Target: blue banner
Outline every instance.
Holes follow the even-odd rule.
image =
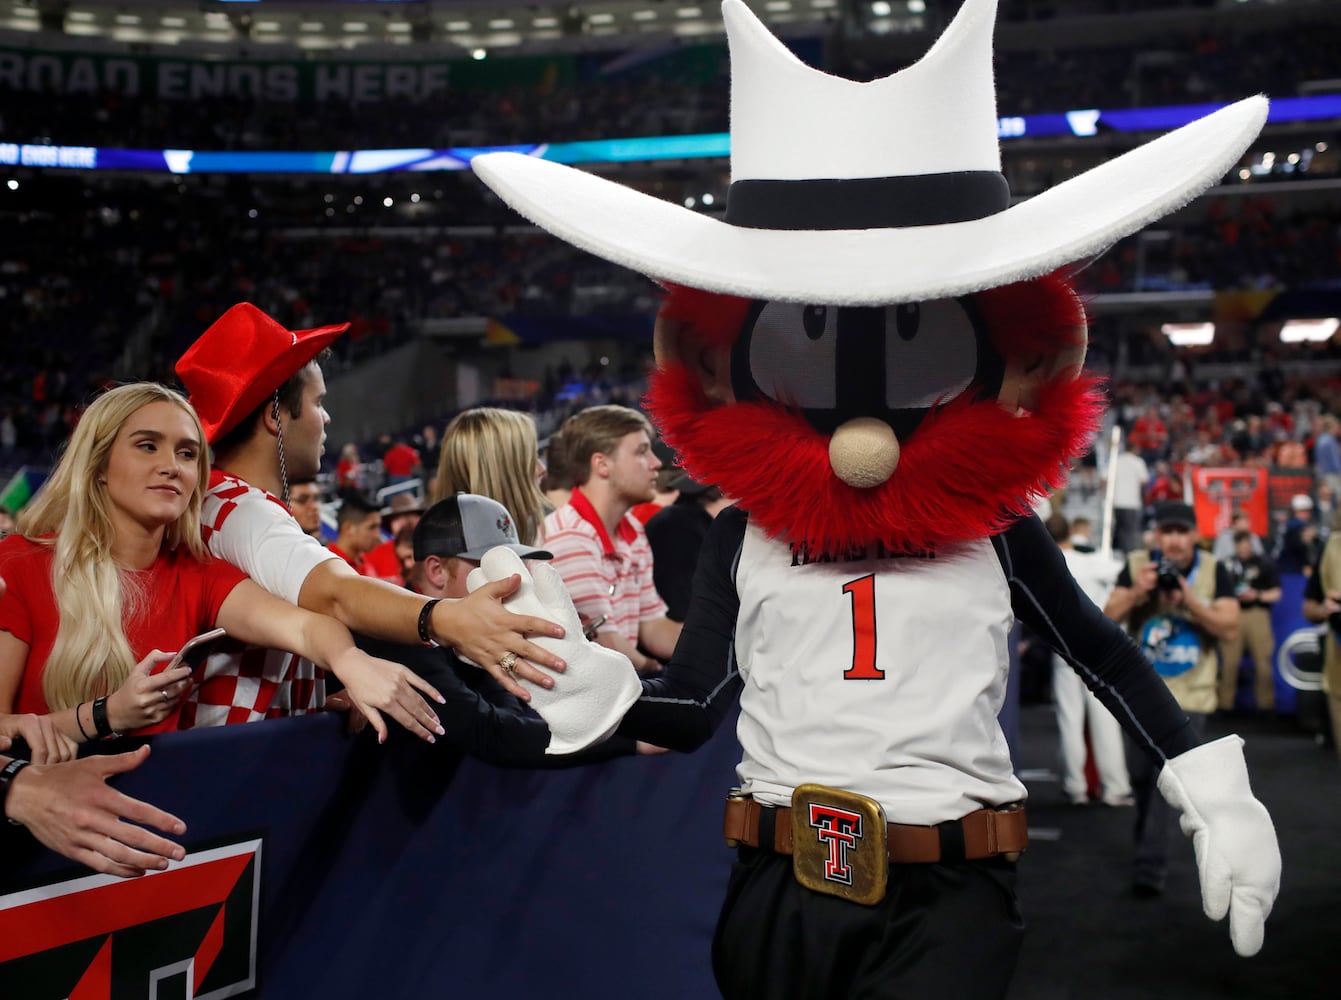
[[[472,157],[484,152],[513,151],[565,164],[635,162],[729,156],[729,133],[714,133],[696,135],[628,138],[559,143],[538,143],[503,146],[309,152],[214,152],[183,150],[140,150],[0,142],[0,164],[69,169],[107,169],[181,173],[367,173],[397,171],[445,171],[466,169]],[[997,121],[1001,140],[1063,136],[1091,137],[1107,132],[1148,132],[1172,130],[1224,107],[1216,103],[1112,110],[1082,109],[1050,114],[1004,117]],[[1274,99],[1271,105],[1270,124],[1341,119],[1341,95]]]
[[[733,853],[721,840],[722,805],[739,755],[732,718],[697,754],[630,757],[564,770],[499,769],[398,733],[383,747],[367,734],[349,739],[339,717],[326,715],[159,736],[149,762],[118,781],[121,789],[176,813],[188,823],[186,861],[128,883],[97,875],[41,849],[25,832],[9,828],[0,833],[0,982],[5,999],[81,995],[144,997],[167,979],[190,980],[194,995],[347,998],[459,995],[675,1000],[716,996],[710,969],[710,940]]]

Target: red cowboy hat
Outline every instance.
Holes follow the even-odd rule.
[[[175,369],[200,417],[208,442],[213,445],[348,328],[348,323],[291,332],[254,305],[243,302],[230,308],[198,338],[177,362]]]

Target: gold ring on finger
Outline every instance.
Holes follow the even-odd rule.
[[[514,668],[518,658],[516,652],[507,651],[500,660],[499,664],[502,670],[510,676],[514,676]]]

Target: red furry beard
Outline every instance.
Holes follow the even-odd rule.
[[[698,481],[714,484],[739,503],[766,533],[816,555],[842,553],[878,543],[897,551],[924,551],[997,533],[1031,510],[1037,500],[1065,482],[1068,465],[1087,451],[1099,427],[1105,405],[1099,379],[1059,377],[1041,388],[1036,409],[1012,414],[994,400],[972,400],[973,388],[928,413],[916,431],[901,442],[900,464],[887,482],[869,489],[854,488],[837,478],[828,461],[829,437],[811,427],[800,413],[768,400],[716,406],[707,399],[696,376],[681,365],[670,365],[654,373],[646,404],[667,442],[680,453],[686,471]]]

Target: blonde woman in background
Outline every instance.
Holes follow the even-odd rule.
[[[77,743],[123,732],[144,734],[175,729],[181,704],[193,684],[189,666],[162,669],[188,638],[218,626],[239,640],[292,651],[335,673],[348,687],[354,703],[384,736],[383,711],[429,741],[442,729],[418,690],[441,701],[434,689],[401,666],[372,658],[355,648],[348,630],[333,619],[302,610],[270,595],[229,563],[208,557],[201,539],[200,510],[210,468],[199,418],[182,396],[158,384],[142,383],[114,388],[89,406],[49,480],[18,517],[18,532],[0,542],[0,573],[10,585],[0,599],[0,735],[27,740],[36,764],[71,759]]]
[[[545,470],[538,457],[538,442],[534,421],[523,412],[491,407],[480,407],[461,412],[448,424],[442,439],[439,463],[433,493],[434,501],[462,492],[486,496],[502,504],[514,518],[521,544],[532,545],[539,543],[545,512],[545,498],[538,487]]]

